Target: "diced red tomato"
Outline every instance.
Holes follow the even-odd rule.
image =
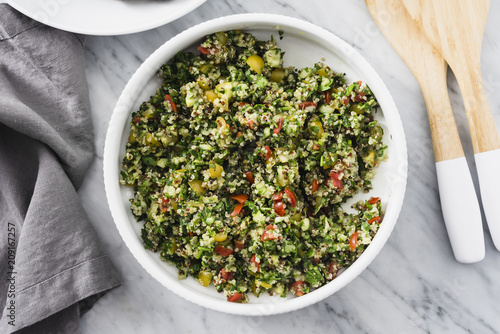
[[[342,101],[343,104],[346,105],[349,103],[350,99],[349,97],[345,97]]]
[[[359,93],[353,98],[355,102],[362,102],[364,101],[365,93],[366,92],[361,92]]]
[[[378,197],[371,197],[367,202],[372,205],[373,205],[379,202],[380,200],[380,198]]]
[[[198,49],[201,53],[206,55],[210,54],[210,53],[209,49],[205,48],[206,47],[199,46]]]
[[[274,202],[274,209],[276,213],[280,216],[286,215],[285,214],[285,207],[282,201],[280,200]]]
[[[377,223],[377,224],[380,223],[381,219],[381,217],[379,216],[378,216],[371,218],[368,222],[368,224]]]
[[[168,101],[170,103],[171,107],[174,112],[177,112],[177,108],[175,104],[172,100],[171,96],[168,94],[166,94],[165,97],[165,101]]]
[[[336,172],[332,170],[329,175],[329,181],[331,181],[334,187],[338,189],[338,190],[342,190],[343,188],[343,183],[339,178],[339,173]]]
[[[252,128],[253,128],[254,124],[254,121],[253,120],[249,120],[248,123],[249,127]]]
[[[358,243],[359,231],[355,231],[351,236],[350,239],[350,250],[353,251],[358,245]]]
[[[134,124],[137,124],[140,120],[140,116],[138,116],[133,119]]]
[[[235,217],[236,216],[240,213],[244,205],[245,204],[237,204],[234,209],[232,213],[231,212],[231,216]]]
[[[236,137],[237,138],[238,138],[244,134],[241,132],[237,132]]]
[[[271,151],[270,147],[266,145],[265,147],[264,145],[264,148],[266,151],[265,159],[268,160],[271,158],[272,151]]]
[[[356,82],[359,84],[357,85],[362,86],[362,81],[361,80]]]
[[[314,194],[319,188],[319,181],[318,183],[317,179],[314,179],[312,184],[311,193]]]
[[[219,51],[219,49],[217,47],[213,46],[210,48],[206,48],[201,46],[197,48],[201,53],[207,55],[220,52]]]
[[[274,134],[278,134],[282,128],[283,127],[284,119],[282,118],[280,118],[277,124],[277,129],[276,127],[273,131]]]
[[[333,180],[333,184],[338,190],[342,190],[343,188],[343,182],[340,180]]]
[[[235,200],[239,202],[241,204],[243,204],[248,200],[249,196],[245,194],[236,194],[238,195],[234,195],[230,196],[230,198]]]
[[[273,201],[279,201],[283,199],[284,191],[280,191],[280,192],[273,195],[272,197]]]
[[[166,212],[168,210],[167,207],[168,204],[170,200],[167,198],[161,198],[160,201],[160,209],[162,212]]]
[[[233,277],[233,272],[227,271],[224,267],[221,271],[221,278],[227,281],[231,280]]]
[[[260,264],[258,261],[257,263],[256,256],[254,253],[250,260],[251,263],[253,263],[257,270],[258,272],[260,269]]]
[[[220,245],[219,245],[215,247],[214,252],[219,253],[217,254],[221,255],[225,257],[228,257],[230,255],[234,252],[233,250]]]
[[[241,251],[244,247],[244,242],[240,241],[237,241],[235,242],[234,251],[237,252]]]
[[[232,302],[236,302],[240,300],[242,298],[243,294],[241,293],[234,293],[233,295],[228,297],[227,300],[227,301]]]
[[[300,109],[304,109],[309,107],[313,107],[315,108],[317,107],[317,103],[315,102],[309,101],[305,101],[307,102],[303,102],[299,103],[299,107]]]
[[[324,92],[325,98],[325,102],[328,104],[330,104],[332,97],[331,92],[328,90]]]
[[[333,261],[331,261],[328,268],[328,272],[332,274],[333,275],[332,279],[335,278],[336,274],[336,269],[335,271],[336,263]]]
[[[303,290],[305,283],[305,281],[296,281],[292,283],[291,284],[291,288],[296,291],[295,292],[297,296],[301,296],[304,295],[304,291]]]
[[[290,188],[285,188],[285,193],[287,196],[291,206],[294,207],[296,206],[296,197],[294,193],[290,190],[288,189]]]
[[[268,240],[272,240],[277,238],[272,231],[274,231],[276,227],[273,225],[271,224],[267,226],[264,231],[261,238],[262,241]]]
[[[252,172],[246,172],[245,175],[247,182],[249,182],[251,184],[255,183],[254,182],[254,177]]]

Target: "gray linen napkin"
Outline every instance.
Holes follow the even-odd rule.
[[[110,289],[120,284],[119,275],[101,248],[97,236],[84,211],[76,191],[81,184],[93,157],[93,134],[88,93],[83,66],[84,62],[82,42],[79,36],[45,26],[26,17],[4,4],[0,4],[0,229],[0,307],[1,311],[0,332],[53,333],[76,333],[79,328],[80,302]]]

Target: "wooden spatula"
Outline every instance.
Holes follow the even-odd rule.
[[[421,87],[427,107],[433,144],[442,210],[446,226],[454,254],[457,260],[464,263],[470,263],[482,260],[485,254],[481,215],[477,198],[472,180],[462,147],[449,100],[446,82],[446,75],[447,65],[445,61],[426,39],[407,12],[400,0],[366,0],[367,8],[382,32],[412,71]]]
[[[491,112],[484,89],[481,73],[480,62],[481,47],[490,1],[486,0],[403,0],[410,15],[425,34],[427,38],[448,62],[458,81],[463,98],[468,120],[478,175],[482,202],[491,236],[497,249],[500,250],[500,211],[498,210],[500,203],[500,142],[494,119]]]

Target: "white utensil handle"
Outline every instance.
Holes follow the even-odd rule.
[[[496,248],[500,251],[500,149],[474,154],[475,158],[483,207],[492,239]]]
[[[438,184],[443,215],[453,252],[457,261],[464,263],[472,263],[480,261],[485,257],[485,248],[481,213],[477,197],[469,169],[465,157],[461,158],[437,162],[436,165]]]

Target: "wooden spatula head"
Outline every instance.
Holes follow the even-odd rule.
[[[448,61],[452,67],[454,62],[459,59],[465,59],[464,54],[464,50],[470,51],[475,60],[479,62],[482,40],[483,36],[488,14],[490,0],[402,0],[410,15],[421,28],[432,43]]]

